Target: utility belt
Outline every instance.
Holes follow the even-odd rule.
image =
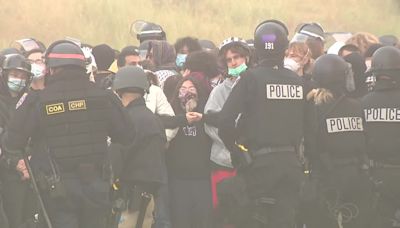
[[[359,165],[360,163],[359,159],[355,158],[332,158],[331,161],[332,165],[335,166],[344,166]]]
[[[296,147],[292,146],[285,146],[265,147],[256,150],[248,149],[245,146],[241,145],[237,145],[240,151],[239,153],[238,162],[239,163],[236,168],[246,168],[252,165],[253,165],[254,161],[261,157],[274,153],[277,153],[286,152],[295,154],[297,150]]]
[[[277,147],[268,147],[262,148],[253,152],[252,153],[253,156],[256,157],[265,155],[273,153],[282,152],[296,152],[296,148],[293,146],[279,146]]]
[[[383,169],[400,169],[400,165],[394,164],[390,164],[378,161],[370,160],[370,164],[369,164],[371,168],[380,169],[380,168]]]

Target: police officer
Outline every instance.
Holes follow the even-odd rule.
[[[166,40],[166,34],[162,27],[159,25],[155,23],[149,22],[144,22],[142,25],[142,26],[139,31],[138,30],[136,36],[140,43],[143,43],[144,41],[151,40]]]
[[[124,150],[124,157],[122,169],[119,179],[129,204],[128,210],[122,214],[123,218],[123,222],[119,226],[120,228],[127,227],[133,227],[137,224],[141,224],[140,217],[146,213],[147,204],[151,198],[158,190],[161,185],[166,183],[165,151],[166,139],[164,127],[160,121],[146,106],[144,95],[149,89],[150,84],[144,71],[140,68],[136,66],[127,66],[122,68],[117,72],[113,84],[113,88],[120,96],[123,104],[127,111],[132,122],[135,123],[135,141]],[[134,218],[139,215],[138,221]],[[147,223],[145,227],[151,226]]]
[[[32,146],[32,157],[30,161],[36,176],[41,178],[40,185],[45,203],[54,228],[104,227],[109,210],[109,202],[108,197],[110,185],[103,174],[105,169],[107,146],[107,136],[111,137],[112,141],[123,143],[129,142],[133,137],[129,130],[131,125],[123,111],[121,104],[116,95],[110,91],[97,88],[89,79],[86,73],[84,55],[79,46],[69,41],[61,40],[50,45],[45,55],[45,62],[48,72],[45,79],[46,89],[30,93],[16,111],[3,138],[3,150],[6,154],[9,167],[15,167],[17,160],[21,158],[24,149],[29,139]],[[18,169],[24,171],[24,166],[20,165]]]
[[[314,66],[313,75],[318,88],[313,90],[308,95],[311,105],[307,110],[307,133],[305,137],[305,146],[306,152],[313,168],[313,177],[317,178],[318,184],[318,191],[321,207],[315,212],[314,217],[320,219],[319,223],[308,225],[312,227],[367,227],[368,223],[366,219],[370,193],[367,180],[362,168],[366,164],[365,141],[362,106],[358,100],[346,96],[348,88],[346,83],[351,75],[350,67],[340,56],[329,54],[318,58]]]
[[[11,117],[15,111],[17,102],[26,91],[29,86],[31,77],[31,66],[26,58],[19,54],[11,54],[6,55],[1,68],[2,68],[0,83],[0,126],[2,133],[7,127]],[[14,167],[8,167],[2,160],[0,166],[0,178],[3,183],[2,193],[4,204],[4,209],[10,224],[10,228],[17,228],[33,214],[33,201],[29,202],[31,198],[29,183],[27,176],[16,171]]]
[[[400,132],[400,51],[394,47],[382,47],[373,54],[371,66],[371,71],[377,79],[376,84],[373,91],[366,95],[362,100],[365,115],[368,149],[368,154],[372,162],[372,175],[375,181],[380,198],[377,206],[379,218],[379,223],[374,227],[398,227],[400,222],[399,214],[400,204],[400,185],[398,179],[400,172],[400,153],[399,155],[400,142],[399,138]]]
[[[221,112],[221,119],[219,134],[224,143],[231,153],[233,164],[239,167],[239,176],[244,177],[250,210],[245,210],[243,214],[249,216],[237,227],[267,227],[282,228],[293,227],[300,186],[302,175],[301,168],[296,155],[296,147],[303,135],[304,100],[302,80],[293,72],[283,67],[284,54],[288,46],[288,32],[286,27],[282,22],[274,20],[268,20],[258,25],[255,31],[255,51],[259,62],[257,67],[248,70],[241,74],[241,78],[232,91]],[[241,117],[240,131],[235,128],[235,121],[240,113]],[[238,162],[244,153],[248,159],[244,159],[248,164]],[[240,144],[241,152],[235,143]]]

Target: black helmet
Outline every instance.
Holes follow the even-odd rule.
[[[325,41],[325,34],[324,30],[320,24],[318,23],[312,22],[314,23],[304,23],[299,25],[297,31],[297,33],[305,35],[309,37],[310,37],[321,40],[321,41]]]
[[[76,44],[70,41],[66,40],[62,40],[54,42],[50,45],[44,55],[45,61],[46,66],[50,68],[71,65],[77,66],[86,69],[85,55],[80,47]]]
[[[334,91],[344,92],[346,88],[346,81],[350,73],[351,69],[344,59],[336,55],[332,54],[326,54],[321,56],[316,60],[313,71],[313,76],[318,85],[317,87],[330,89]]]
[[[379,40],[382,45],[387,46],[396,46],[398,44],[399,40],[395,35],[385,35],[380,37],[379,36]]]
[[[131,34],[135,33],[137,38],[140,42],[141,43],[146,40],[166,40],[166,34],[161,26],[157,24],[140,20],[133,22],[131,26]]]
[[[144,91],[148,91],[150,85],[147,79],[147,77],[144,71],[144,70],[139,67],[135,66],[125,66],[118,70],[118,71],[115,75],[115,76],[112,87],[114,91],[117,91],[122,89],[135,88],[143,89]]]
[[[375,52],[372,57],[371,63],[371,67],[369,71],[377,75],[381,73],[397,72],[395,73],[399,74],[400,70],[400,50],[395,47],[391,46],[385,46],[387,47],[382,47],[375,51]]]
[[[11,54],[22,54],[18,49],[14,48],[4,48],[6,49],[2,49],[0,52],[0,56],[5,56]]]
[[[254,44],[256,55],[259,60],[268,59],[279,59],[284,57],[284,54],[288,46],[289,41],[288,40],[288,30],[284,23],[277,20],[267,20],[258,25],[255,30],[254,37]]]
[[[28,61],[23,55],[19,54],[9,54],[11,55],[6,55],[2,65],[2,69],[5,70],[10,70],[15,69],[23,71],[27,73],[28,73],[29,77],[31,74],[31,65]]]
[[[243,48],[243,49],[247,51],[248,55],[250,55],[250,51],[249,47],[247,43],[244,39],[237,37],[231,37],[226,39],[220,44],[219,49],[220,56],[221,55],[225,54],[230,47],[235,46],[239,46]]]

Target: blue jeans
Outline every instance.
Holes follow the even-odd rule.
[[[169,185],[165,184],[160,187],[160,188],[157,195],[154,200],[155,202],[155,218],[154,216],[155,223],[153,228],[171,228],[170,214],[169,195],[168,186]]]

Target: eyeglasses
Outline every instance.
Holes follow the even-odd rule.
[[[187,93],[185,92],[195,93],[197,92],[195,87],[193,86],[191,87],[186,88],[188,87],[181,87],[179,90],[180,93]]]
[[[232,61],[236,61],[241,58],[243,58],[243,56],[239,55],[234,55],[233,57],[229,58],[225,58],[226,62],[227,63],[231,63]]]
[[[28,62],[31,64],[43,64],[44,62],[44,60],[43,59],[39,59],[31,60],[33,59],[28,59]]]

